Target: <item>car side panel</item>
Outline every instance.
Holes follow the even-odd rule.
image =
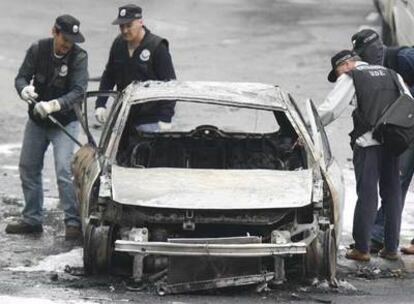
[[[335,226],[336,240],[338,245],[342,228],[341,228],[344,200],[344,181],[341,169],[340,168],[333,157],[332,157],[326,133],[322,124],[318,113],[312,101],[308,99],[309,116],[313,119],[315,123],[312,127],[315,134],[313,135],[315,141],[317,142],[318,150],[321,155],[319,159],[324,165],[321,168],[321,172],[330,191],[332,208],[331,209],[331,221]]]
[[[341,169],[336,161],[333,161],[327,168],[325,176],[327,183],[329,187],[332,198],[333,206],[334,204],[333,213],[333,217],[334,223],[343,223],[343,213],[345,197],[345,193],[344,180]],[[342,225],[337,225],[335,232],[336,234],[336,241],[339,246],[340,238],[342,234]]]
[[[89,214],[91,207],[91,200],[93,199],[91,196],[93,186],[97,180],[101,171],[100,163],[99,162],[97,149],[91,145],[87,144],[82,147],[76,152],[72,165],[72,169],[74,177],[74,183],[75,193],[79,206],[80,213],[82,220],[82,222],[86,220]]]

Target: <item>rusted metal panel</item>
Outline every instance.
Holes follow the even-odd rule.
[[[312,170],[287,171],[267,170],[224,170],[202,169],[156,168],[139,169],[135,168],[126,168],[112,165],[112,176],[113,199],[122,204],[160,208],[203,209],[218,209],[222,210],[237,209],[260,209],[283,208],[295,208],[305,206],[311,203],[312,185]]]
[[[157,291],[159,295],[172,294],[187,292],[191,291],[204,290],[218,288],[223,288],[233,286],[242,286],[247,285],[258,284],[263,282],[267,282],[271,281],[275,277],[273,272],[268,273],[233,277],[222,278],[218,278],[210,280],[201,281],[189,282],[174,284],[170,284],[162,283],[158,285]]]
[[[261,273],[262,265],[262,258],[258,257],[224,257],[202,256],[169,256],[167,281],[169,285],[179,283],[204,281],[221,278],[254,275]],[[263,238],[256,236],[244,236],[242,237],[212,238],[206,238],[168,239],[168,243],[205,244],[260,244]]]

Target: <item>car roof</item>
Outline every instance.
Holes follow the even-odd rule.
[[[284,93],[278,86],[260,83],[224,82],[190,81],[171,81],[167,82],[155,81],[148,81],[144,82],[135,82],[128,86],[124,93],[125,97],[123,99],[130,103],[144,103],[153,100],[180,100],[197,102],[239,106],[257,108],[265,108],[282,110],[286,110],[286,106],[284,100]]]

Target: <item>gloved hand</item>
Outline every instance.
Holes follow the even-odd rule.
[[[20,95],[23,100],[31,102],[30,101],[30,99],[35,99],[39,96],[38,95],[35,91],[35,87],[31,85],[27,85],[29,86],[24,87],[21,92]]]
[[[102,124],[107,120],[107,115],[106,108],[104,107],[99,107],[95,109],[95,117],[98,122]]]
[[[34,113],[35,115],[39,115],[42,119],[46,118],[51,113],[59,111],[61,108],[61,107],[57,99],[53,99],[55,100],[47,101],[43,101],[36,103],[35,107],[34,108]]]
[[[172,126],[173,125],[169,122],[167,122],[159,121],[158,124],[160,131],[166,131],[171,130]]]

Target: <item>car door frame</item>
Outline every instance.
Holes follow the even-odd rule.
[[[335,206],[332,207],[333,212],[331,220],[335,223],[337,227],[335,230],[337,243],[339,244],[342,228],[342,220],[344,204],[344,197],[345,193],[344,184],[344,180],[341,169],[333,156],[329,143],[328,138],[320,117],[314,104],[310,98],[306,102],[306,108],[308,116],[310,119],[309,123],[310,125],[311,135],[313,138],[316,146],[316,150],[319,155],[320,160],[322,173],[329,187],[332,198],[332,201]]]
[[[105,123],[100,142],[103,136],[110,136],[109,128],[111,122],[115,119],[111,113],[116,109],[120,99],[120,92],[112,91],[90,91],[86,93],[82,102],[82,107],[76,111],[82,128],[88,140],[87,143],[78,149],[74,156],[72,164],[72,170],[74,178],[74,184],[76,197],[78,202],[82,225],[84,230],[89,222],[89,216],[96,205],[100,182],[98,178],[102,171],[104,159],[103,151],[103,147],[97,144],[89,129],[87,99],[93,97],[106,97],[114,96],[114,102],[109,113],[109,120]]]

